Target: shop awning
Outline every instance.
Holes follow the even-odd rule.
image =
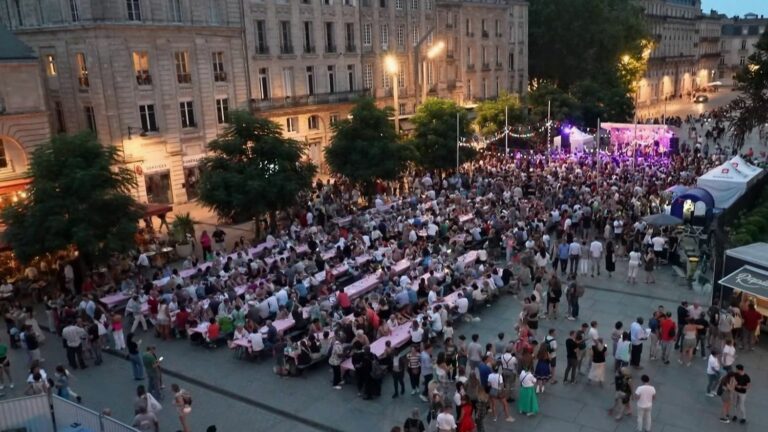
[[[165,204],[144,204],[144,217],[150,217],[168,213],[173,210],[173,206]]]
[[[764,299],[768,299],[768,272],[762,270],[748,265],[742,267],[719,281],[720,284],[728,287],[755,295]]]
[[[32,181],[32,177],[28,177],[19,179],[11,180],[0,183],[0,195],[3,195],[23,190],[25,190]]]

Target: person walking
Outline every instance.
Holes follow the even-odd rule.
[[[404,354],[393,360],[391,373],[393,380],[394,390],[393,399],[398,397],[400,395],[404,395],[405,391],[404,377],[405,371],[408,367],[408,363],[407,356]]]
[[[83,369],[87,367],[83,358],[83,342],[88,336],[86,332],[82,327],[82,320],[78,318],[76,322],[72,323],[64,328],[62,332],[62,336],[65,341],[66,352],[69,366],[74,369],[81,368]]]
[[[617,422],[625,416],[632,416],[631,402],[633,394],[632,379],[630,370],[626,367],[622,367],[615,376],[614,381],[615,386],[614,405],[609,411],[609,415],[612,415]]]
[[[721,365],[718,352],[716,349],[712,349],[708,358],[706,371],[708,378],[708,382],[706,390],[706,395],[709,397],[713,397],[717,396],[716,392],[720,379]]]
[[[566,351],[566,359],[567,363],[564,375],[563,382],[566,384],[571,383],[572,385],[575,381],[578,363],[578,358],[579,344],[576,338],[576,331],[571,330],[565,343]],[[569,377],[569,372],[570,374],[570,380]]]
[[[650,432],[652,424],[652,408],[653,402],[656,396],[656,390],[650,383],[650,379],[648,375],[641,375],[641,385],[636,389],[634,394],[637,401],[637,432]]]
[[[182,432],[191,432],[187,423],[187,418],[191,412],[192,398],[189,392],[180,388],[178,384],[175,383],[171,385],[172,392],[174,393],[174,405],[177,410],[179,420],[182,427]]]
[[[141,344],[141,340],[134,340],[135,336],[133,333],[129,333],[127,337],[127,342],[128,358],[131,362],[134,380],[139,381],[144,381],[144,372],[142,360],[141,355],[139,349],[139,345]]]
[[[530,416],[537,414],[539,410],[538,402],[535,388],[537,380],[529,370],[523,370],[520,375],[520,379],[521,387],[517,401],[518,412],[525,415]]]
[[[488,382],[490,401],[490,411],[494,421],[498,419],[497,403],[501,404],[505,417],[506,422],[513,422],[514,418],[510,415],[509,406],[506,399],[506,395],[504,393],[504,380],[499,366],[499,368],[493,371],[488,377]]]
[[[68,400],[74,398],[79,403],[83,402],[82,401],[81,397],[71,390],[69,383],[72,376],[68,370],[62,365],[58,365],[55,369],[53,380],[57,396]]]
[[[147,379],[147,389],[157,400],[162,400],[162,395],[160,387],[160,361],[155,354],[155,346],[148,346],[145,352],[142,356],[142,361]]]
[[[642,317],[638,317],[635,322],[631,324],[630,331],[631,350],[630,361],[630,365],[637,369],[643,369],[640,365],[643,347],[643,343],[647,338],[646,332],[643,326],[644,321]]]
[[[628,271],[627,283],[632,284],[637,284],[637,275],[638,273],[642,255],[634,248],[629,254]]]
[[[607,347],[604,343],[602,338],[598,338],[595,344],[591,347],[592,351],[592,362],[588,377],[589,382],[597,382],[601,388],[604,385],[605,367]]]
[[[729,371],[720,381],[717,391],[721,398],[722,406],[722,416],[719,418],[722,423],[731,423],[730,413],[735,398],[736,376],[736,371]]]
[[[8,350],[8,345],[4,344],[0,338],[0,391],[5,388],[5,379],[7,378],[10,390],[14,388],[14,383],[10,373],[10,361],[7,356]]]
[[[735,389],[736,400],[735,398],[736,410],[740,416],[735,415],[730,419],[734,422],[738,420],[742,424],[746,423],[746,403],[747,393],[751,385],[751,381],[750,376],[746,373],[742,364],[738,364],[736,367],[736,374],[735,378],[736,382]]]

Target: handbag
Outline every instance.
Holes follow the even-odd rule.
[[[147,412],[150,413],[156,413],[162,410],[162,406],[151,393],[146,393],[147,407]]]

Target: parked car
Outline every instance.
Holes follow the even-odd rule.
[[[696,95],[693,101],[695,103],[705,103],[709,101],[709,99],[707,95],[703,94]]]

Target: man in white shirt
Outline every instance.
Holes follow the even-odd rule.
[[[451,413],[451,408],[450,404],[446,404],[443,408],[442,412],[436,416],[437,432],[454,432],[457,428],[457,424],[454,417]]]
[[[736,351],[731,338],[726,338],[724,343],[722,355],[721,359],[721,363],[723,368],[726,372],[731,372],[734,363],[736,355]]]
[[[575,276],[577,272],[578,263],[581,252],[581,246],[579,242],[574,239],[572,243],[569,246],[570,273]]]
[[[708,383],[705,395],[706,394],[709,397],[714,397],[718,395],[715,392],[719,381],[721,369],[721,364],[718,355],[719,354],[716,349],[712,349],[708,360],[706,372],[708,377]]]
[[[590,245],[591,276],[594,277],[596,273],[600,277],[600,262],[602,257],[603,251],[603,247],[602,243],[595,238]]]
[[[455,305],[459,314],[462,315],[466,314],[468,312],[469,302],[467,298],[465,297],[463,293],[459,293],[458,295],[458,299],[456,300]]]
[[[249,335],[250,342],[251,348],[251,352],[261,352],[265,348],[262,335],[259,330],[254,332]]]
[[[642,432],[651,432],[651,416],[653,401],[655,399],[656,391],[654,387],[650,383],[650,378],[646,375],[642,375],[641,380],[642,384],[635,391],[635,398],[637,401],[637,431]]]
[[[653,251],[656,256],[657,260],[662,259],[663,255],[664,248],[666,244],[667,239],[661,236],[662,235],[657,235],[650,240],[653,246]]]

